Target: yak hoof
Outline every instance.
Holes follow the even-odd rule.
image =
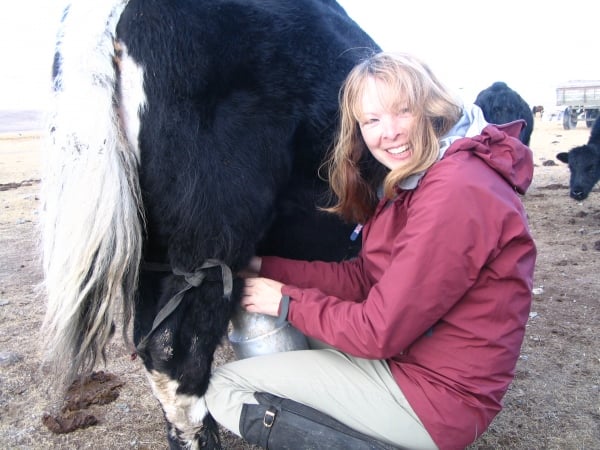
[[[222,450],[218,425],[214,419],[210,414],[207,414],[203,420],[203,427],[201,433],[199,437],[200,448],[208,450]]]
[[[210,414],[207,414],[203,420],[203,426],[201,430],[196,433],[192,445],[189,442],[177,437],[178,433],[167,432],[167,436],[169,446],[169,450],[182,450],[191,448],[195,448],[205,450],[222,450],[218,424]]]

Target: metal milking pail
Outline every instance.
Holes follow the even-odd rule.
[[[266,315],[248,312],[238,306],[231,320],[232,328],[228,336],[231,345],[238,360],[256,356],[279,352],[308,349],[308,341],[304,335],[285,320]]]

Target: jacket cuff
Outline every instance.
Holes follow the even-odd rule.
[[[290,297],[287,295],[283,295],[280,302],[279,309],[278,321],[283,322],[283,321],[287,321],[287,318],[289,310]]]
[[[276,322],[276,326],[281,326],[287,322],[287,318],[289,310],[290,297],[286,295],[283,295],[280,302],[279,306],[278,315]]]

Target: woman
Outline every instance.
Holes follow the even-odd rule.
[[[249,441],[271,448],[360,448],[342,441],[347,437],[367,441],[366,449],[389,444],[412,449],[459,449],[479,438],[502,407],[502,399],[513,378],[529,312],[536,251],[518,193],[523,194],[531,182],[533,171],[532,152],[517,139],[523,121],[501,126],[487,124],[477,106],[461,107],[424,63],[411,56],[380,53],[357,65],[347,77],[340,94],[341,119],[339,134],[329,162],[330,183],[339,200],[330,210],[348,220],[363,224],[361,254],[355,259],[339,263],[305,262],[272,257],[254,258],[249,267],[260,276],[247,278],[242,306],[248,311],[284,317],[314,342],[323,342],[330,348],[273,354],[230,363],[215,371],[206,398],[208,409],[219,422]],[[321,429],[330,417],[344,424],[329,431]],[[303,422],[286,412],[304,404]],[[321,441],[331,435],[341,441]]]

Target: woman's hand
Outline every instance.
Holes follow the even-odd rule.
[[[278,316],[280,303],[282,296],[281,289],[283,284],[274,280],[259,277],[245,279],[245,286],[241,303],[242,307],[249,312],[269,315],[274,316]]]

